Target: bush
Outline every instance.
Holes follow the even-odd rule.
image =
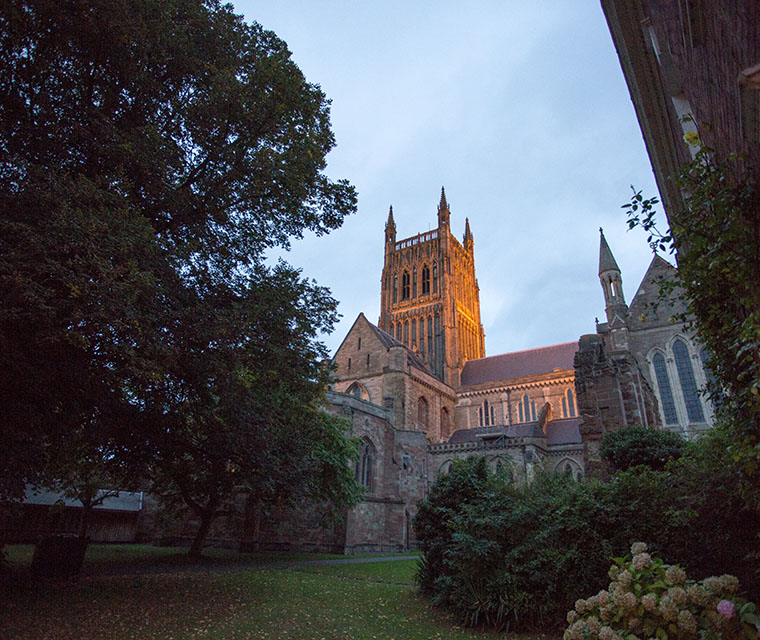
[[[760,621],[755,604],[737,596],[740,581],[734,576],[709,577],[699,582],[687,579],[686,572],[677,565],[667,565],[659,558],[649,555],[645,543],[632,544],[630,557],[616,559],[608,574],[612,580],[608,588],[587,599],[579,599],[567,615],[568,626],[562,640],[631,640],[635,638],[684,639],[696,638],[757,639]]]
[[[611,467],[614,471],[625,470],[637,465],[646,465],[653,469],[663,470],[670,460],[679,458],[682,454],[685,442],[681,436],[676,433],[639,426],[628,426],[618,430],[607,432],[602,439],[600,449],[601,456]]]
[[[538,627],[547,630],[562,628],[565,613],[578,598],[604,588],[610,559],[624,555],[634,540],[650,540],[653,551],[683,565],[696,579],[729,571],[738,576],[752,600],[757,600],[760,586],[756,557],[760,514],[748,509],[740,494],[741,479],[727,462],[726,446],[716,434],[686,448],[686,454],[663,471],[640,466],[617,473],[606,483],[596,480],[578,483],[563,475],[539,472],[531,484],[510,483],[506,477],[490,473],[484,460],[474,458],[453,464],[450,475],[439,477],[426,500],[421,503],[415,526],[424,556],[416,576],[422,590],[435,602],[457,613],[466,624],[529,629]]]

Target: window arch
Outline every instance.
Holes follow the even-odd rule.
[[[495,425],[495,410],[493,405],[489,403],[487,399],[484,399],[479,411],[480,422],[480,426],[491,426]]]
[[[574,392],[572,388],[568,388],[565,396],[567,404],[567,417],[576,417],[576,408]]]
[[[434,261],[432,269],[432,287],[433,293],[437,293],[438,289],[438,270],[437,263]]]
[[[346,393],[358,399],[364,400],[370,402],[370,396],[368,390],[361,384],[357,382],[353,382],[346,391]]]
[[[409,325],[408,321],[404,321],[403,332],[403,341],[405,345],[409,346]]]
[[[374,457],[374,448],[369,440],[363,440],[359,449],[359,456],[356,462],[355,469],[355,476],[360,485],[366,488],[369,493],[374,489],[374,475],[373,471]]]
[[[402,284],[401,299],[404,300],[409,299],[410,295],[410,277],[409,272],[405,270],[402,275]]]
[[[438,474],[443,475],[444,475],[448,474],[452,465],[453,460],[447,460],[442,463],[438,470]]]
[[[429,294],[430,292],[430,272],[429,268],[426,263],[422,268],[421,279],[421,289],[422,295]]]
[[[397,341],[401,342],[402,338],[402,324],[400,321],[396,326],[396,336],[395,336]]]
[[[428,359],[431,363],[434,357],[433,332],[433,324],[432,317],[428,315],[427,324],[427,346]]]
[[[690,422],[704,422],[704,417],[702,407],[690,357],[685,343],[678,338],[673,344],[673,352],[680,383],[688,416]]]
[[[673,396],[664,356],[659,351],[653,357],[652,361],[658,388],[664,419],[666,425],[678,424],[678,420]]]
[[[521,413],[521,417],[525,417],[524,418],[523,422],[530,422],[530,400],[527,392],[523,397],[522,402]]]
[[[392,295],[392,300],[394,303],[397,302],[398,298],[398,277],[395,273],[393,276]]]
[[[440,424],[440,430],[442,436],[448,435],[450,427],[450,422],[449,413],[446,407],[441,407]]]
[[[417,296],[417,270],[416,265],[414,268],[413,266],[412,279],[412,298],[416,298]]]
[[[418,423],[426,428],[428,425],[428,401],[423,397],[418,398]]]

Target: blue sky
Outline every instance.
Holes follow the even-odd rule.
[[[332,126],[338,144],[328,157],[328,176],[349,179],[359,192],[358,212],[329,236],[299,240],[284,258],[331,291],[344,318],[325,342],[333,353],[361,310],[373,322],[378,322],[384,224],[392,204],[399,239],[434,228],[441,185],[445,186],[452,216],[451,229],[460,239],[468,216],[475,241],[475,259],[488,355],[571,341],[594,330],[594,318],[605,316],[597,274],[600,225],[622,270],[626,299],[630,301],[652,257],[643,231],[628,232],[621,206],[629,197],[631,183],[649,195],[657,194],[652,172],[615,50],[599,3],[577,0],[435,2],[278,0],[271,2],[235,1],[236,11],[270,29],[287,42],[294,59],[309,81],[320,85],[332,102]]]

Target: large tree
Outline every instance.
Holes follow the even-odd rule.
[[[0,343],[3,395],[0,443],[0,497],[20,497],[26,482],[36,482],[69,434],[85,428],[98,431],[97,441],[136,464],[166,445],[166,426],[174,419],[177,432],[194,426],[211,431],[221,420],[213,415],[220,380],[246,381],[255,397],[259,382],[250,365],[255,362],[241,332],[256,327],[282,347],[281,360],[272,365],[306,386],[298,401],[312,408],[322,390],[302,356],[289,371],[292,353],[319,355],[312,330],[305,333],[309,349],[290,348],[275,339],[294,318],[255,304],[270,274],[264,264],[264,252],[310,230],[320,235],[338,226],[355,208],[355,190],[345,181],[332,182],[324,175],[325,156],[335,143],[329,125],[329,103],[318,86],[307,83],[281,40],[256,24],[249,24],[215,0],[77,1],[9,1],[0,14]],[[324,290],[291,285],[273,278],[294,304],[315,309],[303,318],[312,327],[330,328],[335,305]],[[221,328],[203,315],[229,318],[235,349],[188,348],[219,341]],[[197,395],[189,405],[181,401],[189,388]],[[195,375],[205,367],[213,371],[212,379]],[[178,372],[184,357],[190,359],[187,371]],[[258,323],[257,312],[266,312],[267,323]]]

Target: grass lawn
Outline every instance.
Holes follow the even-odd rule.
[[[52,582],[36,584],[23,580],[0,589],[0,636],[5,639],[124,639],[240,638],[451,639],[491,639],[504,636],[459,628],[451,619],[422,600],[412,585],[416,559],[401,559],[394,561],[346,565],[297,567],[286,569],[252,569],[136,575],[95,575],[72,582]],[[88,560],[101,567],[113,566],[114,557],[122,561],[148,562],[148,555],[160,563],[173,556],[156,548],[135,546],[125,550],[105,546]],[[10,556],[16,560],[29,559],[29,549],[10,548]],[[258,563],[281,559],[281,555],[250,554]],[[209,556],[222,564],[239,555],[220,552]]]

